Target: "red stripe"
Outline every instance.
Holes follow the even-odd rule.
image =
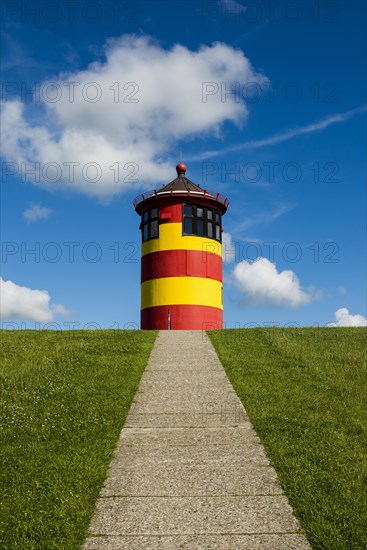
[[[173,223],[182,222],[182,204],[174,204],[166,206],[160,206],[159,214],[160,216],[160,223]]]
[[[176,277],[185,276],[209,278],[222,282],[222,259],[219,255],[198,250],[167,250],[155,252],[142,256],[141,261],[141,282],[164,277]]]
[[[187,204],[200,205],[212,208],[221,214],[225,214],[226,208],[223,212],[223,206],[213,199],[206,199],[202,197],[191,196],[187,195],[188,196],[181,196],[180,198],[167,196],[163,196],[159,198],[149,199],[140,212],[136,210],[142,215],[144,211],[157,206],[159,207],[160,217],[160,223],[173,223],[182,222],[182,205]],[[170,217],[165,218],[166,215]],[[161,217],[163,214],[163,220]]]
[[[147,207],[142,210],[141,214],[142,216],[144,211],[154,207],[159,207],[159,223],[173,223],[182,222],[182,201],[179,201],[168,197],[164,200],[155,200],[150,203],[147,203]]]
[[[168,310],[170,311],[171,323],[171,330],[219,330],[223,328],[223,312],[221,309],[207,306],[183,305],[173,305],[169,306],[158,306],[141,310],[141,329],[146,330],[168,330]]]

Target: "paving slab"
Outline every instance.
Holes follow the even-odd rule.
[[[124,468],[114,468],[111,474],[107,479],[101,491],[101,496],[181,496],[200,496],[208,498],[213,497],[243,495],[247,494],[254,495],[274,495],[283,494],[273,468],[267,465],[260,469],[257,463],[239,464],[233,461],[227,465],[225,472],[221,461],[213,461],[203,464],[196,464],[194,469],[192,461],[164,462],[145,465],[143,470],[136,467],[136,463],[130,463]]]
[[[126,427],[182,427],[195,428],[209,426],[216,427],[224,425],[233,427],[237,426],[243,421],[240,415],[234,414],[228,414],[222,419],[220,415],[214,414],[208,414],[204,420],[200,411],[196,413],[141,413],[136,413],[132,416],[126,419]]]
[[[170,550],[174,549],[187,550],[235,550],[239,549],[244,550],[311,550],[303,535],[293,534],[273,534],[251,535],[229,535],[225,534],[217,535],[207,535],[147,536],[106,536],[90,537],[87,541],[84,547],[85,550],[139,550],[143,549],[156,550]]]
[[[219,534],[224,532],[236,534],[276,532],[280,533],[297,531],[299,527],[285,496],[232,496],[206,498],[202,497],[120,497],[102,498],[98,499],[94,521],[90,529],[90,533],[108,535],[135,534],[181,534],[204,533]]]
[[[310,549],[260,441],[249,420],[247,413],[233,389],[207,335],[199,331],[160,331],[117,445],[106,480],[102,489],[83,550],[154,549],[198,548],[207,549],[262,549],[267,550]]]
[[[215,462],[227,463],[229,472],[232,466],[247,465],[251,463],[255,463],[266,466],[269,462],[263,448],[260,443],[255,441],[247,443],[244,449],[240,441],[232,445],[173,445],[158,447],[150,447],[143,444],[127,445],[119,445],[111,462],[111,469],[118,467],[125,467],[129,464],[133,464],[137,466],[151,465],[156,465],[161,463],[172,464],[190,463],[194,465],[204,464],[209,465]]]
[[[184,428],[174,428],[176,427],[162,429],[150,428],[129,428],[125,427],[121,432],[119,439],[119,444],[128,445],[137,445],[145,444],[150,447],[160,447],[162,444],[171,446],[182,445],[198,445],[202,446],[209,445],[224,446],[222,445],[233,446],[238,442],[241,446],[250,440],[260,442],[259,438],[249,422],[243,424],[239,427],[233,428],[225,426],[217,427],[211,427],[207,426],[193,430],[189,430]]]
[[[239,406],[238,401],[234,401],[234,395],[227,393],[218,390],[214,396],[212,391],[209,400],[202,395],[189,395],[177,402],[177,396],[172,396],[165,394],[161,396],[153,395],[140,394],[132,405],[130,412],[142,414],[146,413],[153,414],[164,414],[168,406],[175,408],[175,413],[201,413],[204,418],[209,414],[222,416],[227,415],[242,415],[245,419],[247,416],[245,410]]]
[[[166,371],[161,371],[152,373],[154,372],[147,373],[142,382],[140,387],[140,391],[157,387],[161,389],[172,387],[176,387],[185,388],[189,387],[196,390],[205,389],[210,376],[211,387],[221,387],[230,390],[231,388],[229,381],[225,380],[221,374],[211,373],[211,371],[203,372],[199,372],[196,370],[183,373]]]

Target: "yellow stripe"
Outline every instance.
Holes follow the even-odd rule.
[[[211,279],[195,277],[170,277],[166,278],[160,278],[146,281],[141,284],[141,309],[155,306],[187,304],[196,305],[211,306],[223,309],[222,302],[222,283]]]
[[[205,237],[189,236],[182,236],[182,223],[178,222],[176,223],[164,223],[159,226],[159,237],[148,241],[142,244],[142,256],[154,252],[166,250],[199,250],[205,252],[210,252],[222,256],[222,245],[217,241]]]

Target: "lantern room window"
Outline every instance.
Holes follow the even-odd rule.
[[[215,210],[203,206],[187,204],[183,204],[183,235],[191,235],[210,238],[221,242],[221,215]]]
[[[142,235],[142,242],[144,242],[159,236],[159,225],[158,220],[159,214],[158,207],[149,209],[143,212],[141,225]]]

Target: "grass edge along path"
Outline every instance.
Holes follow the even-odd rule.
[[[5,550],[78,549],[85,538],[99,492],[105,478],[114,449],[158,332],[152,331],[97,331],[1,331],[0,338],[2,420],[1,425],[1,498],[0,547]]]
[[[245,407],[294,510],[313,548],[338,550],[367,549],[367,395],[365,345],[367,332],[365,328],[337,328],[284,329],[274,328],[239,329],[208,332],[229,379]]]

